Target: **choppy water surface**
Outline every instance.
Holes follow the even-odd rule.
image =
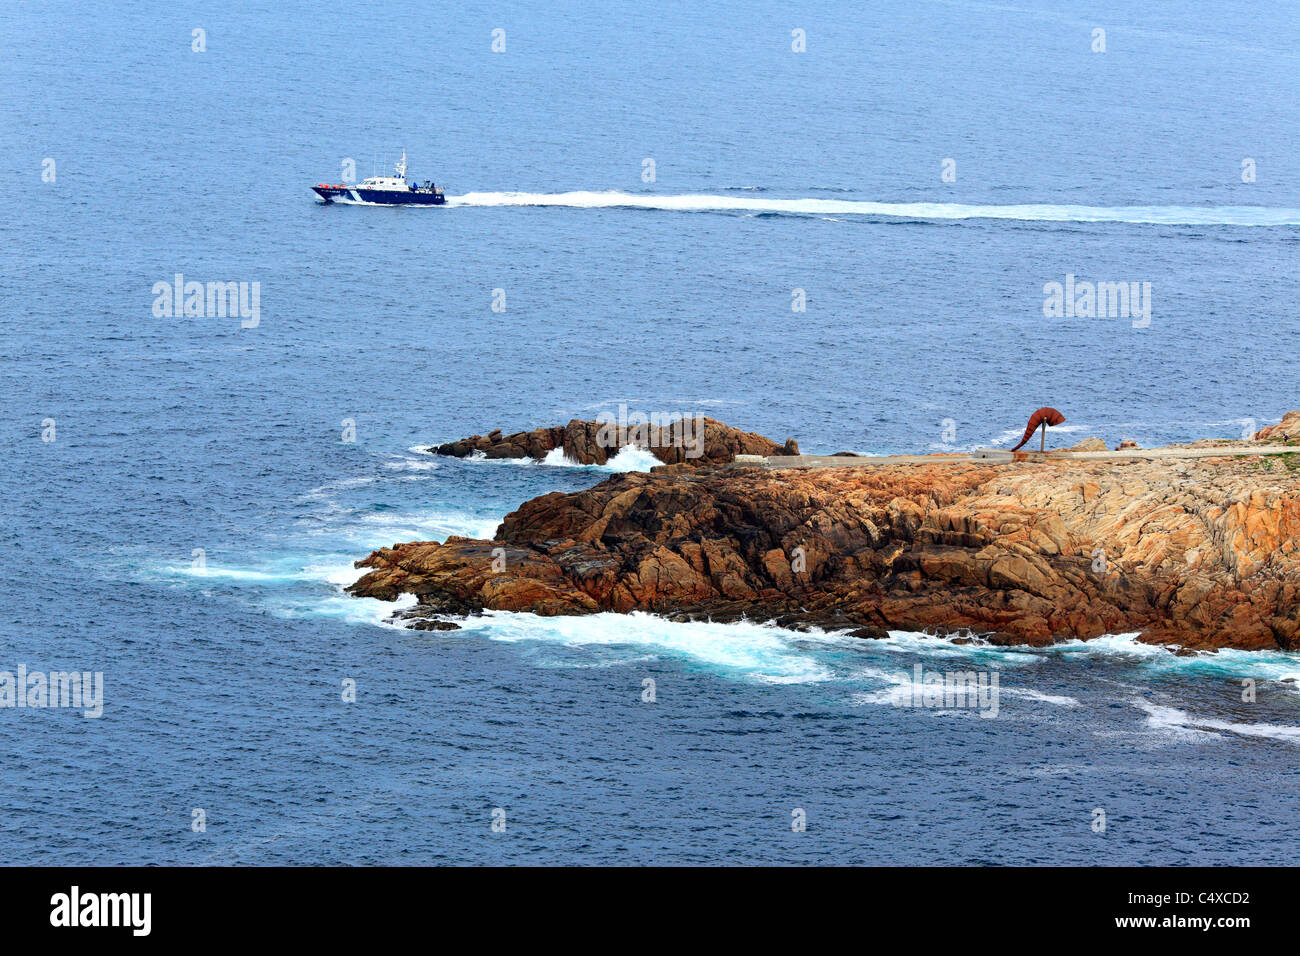
[[[470,5],[425,30],[367,34],[303,28],[356,10],[269,1],[221,11],[191,5],[0,9],[0,133],[9,180],[23,187],[3,214],[5,439],[0,669],[102,670],[105,714],[0,709],[0,817],[10,862],[1290,863],[1295,854],[1300,656],[1232,653],[1182,659],[1124,636],[1039,650],[960,647],[911,633],[878,643],[750,625],[671,624],[643,615],[553,619],[493,613],[454,632],[410,632],[384,622],[392,607],[343,595],[357,557],[402,540],[490,535],[505,514],[535,494],[589,487],[612,469],[436,459],[422,447],[492,428],[528,428],[618,409],[706,414],[813,451],[913,452],[1015,442],[1031,410],[1050,403],[1068,415],[1058,437],[1161,442],[1241,435],[1300,405],[1293,354],[1300,202],[1295,16],[1197,3],[1158,12],[1105,3],[1085,17],[1053,3],[830,4],[804,16],[775,3],[689,7]],[[363,177],[405,147],[415,173],[447,187],[447,208],[389,209],[316,205],[306,186],[336,179],[349,157]],[[1043,285],[1066,279],[1151,282],[1152,321],[1043,317]],[[260,282],[260,320],[155,317],[154,283],[187,280]],[[924,673],[971,670],[999,677],[998,713],[911,706],[918,663]],[[426,7],[389,1],[375,14],[392,23],[428,23]],[[1093,26],[1107,27],[1108,52],[1089,52]],[[793,28],[807,30],[808,52],[789,51]],[[940,181],[941,160],[953,157],[957,182]],[[506,29],[506,53],[490,52],[495,27]]]

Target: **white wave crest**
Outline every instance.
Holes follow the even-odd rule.
[[[566,457],[562,448],[553,449],[540,461],[542,465],[557,467],[584,468],[616,473],[623,473],[636,471],[647,472],[653,467],[662,463],[653,454],[646,450],[630,445],[625,445],[603,465],[585,465]]]
[[[903,706],[927,693],[925,685],[915,683],[915,672],[911,670],[893,670],[870,666],[854,671],[853,679],[875,682],[883,682],[885,686],[879,689],[855,694],[852,699],[858,705],[869,705]],[[997,668],[999,679],[998,694],[1002,697],[1027,700],[1065,708],[1080,707],[1079,699],[1070,696],[1050,694],[1024,687],[1002,683],[1001,668]]]
[[[1241,723],[1206,717],[1196,717],[1183,710],[1139,699],[1134,701],[1135,705],[1147,714],[1147,725],[1153,729],[1167,731],[1194,739],[1219,737],[1226,733],[1242,736],[1265,738],[1300,744],[1300,727],[1266,723]]]
[[[323,599],[305,596],[299,599],[284,597],[268,599],[266,603],[269,610],[278,617],[293,619],[330,619],[349,624],[362,624],[401,628],[405,627],[404,623],[391,619],[397,611],[416,605],[416,598],[412,595],[400,595],[395,602],[386,602],[371,598],[358,598],[340,592]]]
[[[491,611],[482,616],[461,620],[463,632],[505,642],[540,642],[564,651],[591,651],[622,646],[703,665],[730,675],[768,683],[797,684],[831,681],[835,674],[804,647],[807,635],[755,623],[673,622],[640,611],[627,614],[603,613],[581,616],[542,617],[526,613]]]
[[[606,473],[647,472],[653,467],[662,464],[651,452],[641,448],[628,445],[619,449],[617,453],[603,465],[582,464],[567,457],[562,448],[554,448],[541,459],[517,458],[489,459],[479,450],[466,457],[465,461],[496,463],[519,466],[539,465],[549,467],[588,469]]]
[[[618,453],[602,467],[606,470],[617,473],[638,472],[649,472],[651,468],[663,464],[650,451],[634,446],[626,445],[619,449]]]
[[[340,590],[358,580],[367,570],[355,568],[352,557],[301,555],[281,558],[255,565],[226,565],[217,560],[209,560],[203,567],[163,565],[157,569],[162,576],[188,579],[197,582],[226,583],[273,587],[298,583],[330,585]]]

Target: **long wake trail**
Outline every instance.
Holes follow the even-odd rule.
[[[868,216],[920,220],[952,220],[993,219],[1025,221],[1210,226],[1300,226],[1300,209],[1245,206],[1141,206],[1115,207],[1045,204],[977,205],[951,203],[897,203],[827,199],[776,199],[694,194],[680,195],[655,195],[618,192],[574,191],[561,193],[475,192],[449,197],[447,205],[473,207],[538,206],[581,208],[628,208],[688,212],[734,212],[829,216]]]

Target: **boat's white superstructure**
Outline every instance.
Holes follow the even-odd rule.
[[[400,205],[418,205],[445,204],[444,193],[428,180],[423,186],[410,184],[406,178],[407,164],[404,150],[396,166],[395,175],[370,177],[355,185],[336,185],[320,184],[311,188],[327,203],[337,199],[350,199],[355,202]]]

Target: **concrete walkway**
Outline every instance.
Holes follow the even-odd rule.
[[[1199,448],[1126,449],[1122,451],[1092,451],[1084,452],[1052,451],[1012,452],[1000,449],[979,449],[966,454],[905,455],[874,457],[829,456],[825,455],[773,456],[764,458],[740,456],[730,467],[758,467],[770,469],[880,466],[913,464],[980,463],[995,464],[1000,463],[1080,460],[1085,461],[1113,461],[1300,454],[1300,447],[1261,443]]]

